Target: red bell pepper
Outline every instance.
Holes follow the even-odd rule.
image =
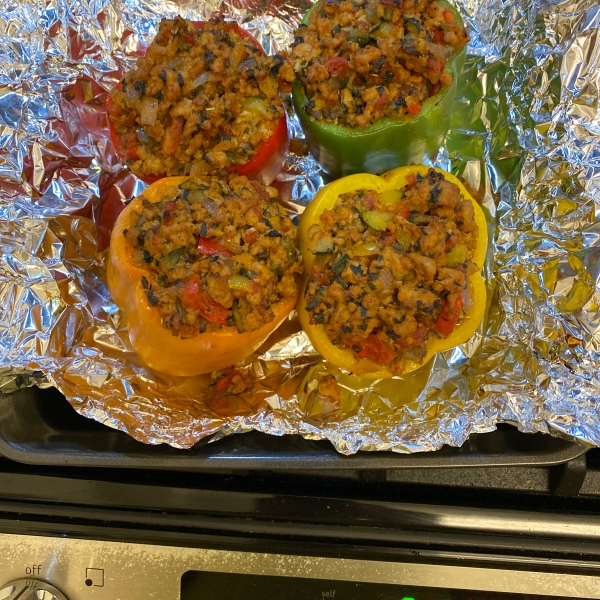
[[[233,252],[232,252],[224,246],[215,241],[210,239],[211,238],[200,237],[198,241],[197,247],[199,252],[204,255],[218,255],[226,257],[230,257],[233,256]]]
[[[422,108],[420,104],[415,104],[408,105],[408,113],[413,116],[417,115],[421,112]]]
[[[239,174],[258,181],[266,185],[270,185],[274,180],[280,170],[285,158],[289,145],[289,138],[286,118],[284,114],[279,121],[273,133],[270,138],[259,146],[254,157],[244,164],[240,165],[231,165],[226,171],[230,173],[235,171]]]
[[[329,75],[333,77],[336,76],[343,78],[344,75],[349,65],[348,60],[343,57],[331,57],[326,61],[325,65],[328,71]]]
[[[233,369],[219,379],[215,385],[215,391],[222,391],[228,389],[232,385],[232,381],[234,377],[241,374],[239,370]]]
[[[390,362],[394,359],[396,352],[385,343],[381,341],[375,334],[371,334],[366,339],[358,341],[346,342],[344,343],[353,349],[358,359],[362,359],[366,358],[371,360],[378,364],[385,364]],[[355,352],[357,347],[360,352]]]
[[[185,308],[198,310],[202,317],[211,322],[217,324],[226,325],[229,313],[228,309],[214,300],[200,285],[198,276],[193,276],[185,282],[181,297],[182,304]]]
[[[289,137],[286,117],[284,113],[270,138],[259,146],[254,156],[244,164],[231,165],[226,171],[230,173],[235,171],[239,174],[258,181],[266,185],[270,185],[280,171],[289,147]],[[109,138],[113,147],[121,159],[125,158],[133,160],[139,160],[137,136],[133,133],[119,134],[109,116],[122,114],[120,107],[116,106],[109,95],[106,108],[109,131]],[[176,117],[167,130],[163,148],[166,154],[173,154],[181,142],[181,136],[185,121],[180,117]],[[266,53],[258,41],[250,34],[235,23],[226,23],[226,29],[234,32],[248,40],[266,55]],[[139,178],[149,184],[158,180],[162,176],[154,175],[146,175]],[[197,21],[193,24],[200,30],[203,26],[205,21]],[[122,82],[116,86],[121,89]]]
[[[449,336],[454,330],[461,312],[464,302],[462,296],[458,295],[452,309],[447,301],[445,302],[440,315],[435,325],[436,332],[445,337]]]

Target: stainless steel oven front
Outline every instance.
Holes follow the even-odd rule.
[[[93,540],[64,537],[0,534],[0,600],[230,600],[234,598],[249,600],[444,600],[563,598],[600,598],[600,576],[565,573],[557,563],[553,569],[550,561],[545,561],[543,571],[534,564],[512,568],[463,564],[430,564],[421,561],[407,562],[252,552]]]

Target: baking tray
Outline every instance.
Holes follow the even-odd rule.
[[[50,466],[168,469],[182,471],[233,470],[283,470],[328,469],[379,470],[383,469],[526,466],[551,466],[564,463],[584,454],[586,449],[581,445],[544,434],[523,434],[511,426],[501,424],[495,432],[472,435],[461,448],[444,447],[436,452],[409,454],[386,452],[362,452],[349,456],[339,455],[327,441],[311,441],[298,436],[275,437],[256,432],[230,436],[214,443],[203,441],[190,450],[179,450],[167,445],[150,446],[136,441],[128,435],[78,415],[57,389],[27,388],[9,395],[0,395],[0,455],[21,463]]]

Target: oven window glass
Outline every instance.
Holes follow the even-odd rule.
[[[191,571],[184,574],[181,583],[181,600],[413,600],[552,600],[560,597],[507,593],[485,592],[383,584],[361,583],[271,576],[251,575]],[[562,596],[559,600],[577,600]]]

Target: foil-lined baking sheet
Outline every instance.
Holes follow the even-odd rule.
[[[500,420],[515,423],[525,432],[543,431],[600,446],[599,382],[600,264],[600,6],[594,1],[456,0],[471,30],[471,41],[447,141],[435,163],[463,178],[482,202],[489,220],[491,243],[485,268],[488,284],[488,310],[484,323],[469,343],[444,353],[410,376],[373,382],[347,375],[324,363],[312,349],[293,314],[258,353],[239,366],[244,379],[237,395],[216,389],[214,375],[175,379],[145,370],[131,349],[123,316],[107,294],[105,269],[110,228],[123,204],[146,186],[121,167],[109,142],[104,104],[108,92],[152,40],[161,17],[207,18],[216,10],[240,22],[272,53],[285,48],[308,5],[304,0],[165,1],[161,0],[9,0],[0,6],[0,384],[5,393],[26,385],[57,386],[79,413],[125,432],[142,442],[188,448],[204,438],[256,430],[275,435],[298,433],[309,439],[329,439],[341,454],[361,450],[427,451],[464,442],[471,433],[492,431]],[[325,181],[312,158],[291,153],[277,183],[284,206],[299,213]],[[327,395],[318,385],[325,375],[335,377],[341,393]],[[295,136],[303,137],[297,121],[289,109]]]

